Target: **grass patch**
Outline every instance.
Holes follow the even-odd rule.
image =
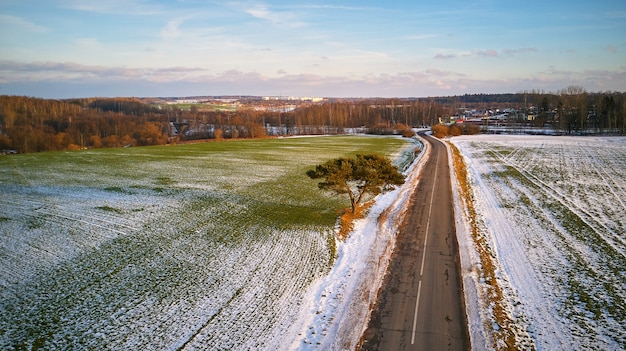
[[[128,190],[118,186],[111,186],[104,188],[105,191],[123,194],[128,194],[128,195],[132,194],[132,192]]]
[[[120,209],[109,206],[97,206],[96,208],[104,211],[111,212],[118,214],[120,214],[124,213],[124,211]]]
[[[165,176],[159,176],[161,177],[157,177],[155,183],[157,185],[166,186],[170,186],[176,183],[176,182],[169,177]]]

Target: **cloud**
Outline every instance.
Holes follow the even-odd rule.
[[[278,22],[281,18],[277,13],[273,13],[268,10],[266,6],[261,5],[257,5],[255,8],[247,9],[245,12],[251,15],[256,18],[261,19],[268,20],[274,22]]]
[[[406,36],[405,38],[408,40],[422,40],[435,38],[439,37],[439,35],[433,34],[423,34],[419,35],[414,35]]]
[[[493,57],[497,57],[499,56],[497,51],[492,49],[488,50],[480,50],[475,52],[476,55],[479,56]]]
[[[38,62],[24,63],[0,60],[0,94],[37,96],[55,98],[101,96],[168,96],[233,94],[268,95],[278,94],[345,97],[417,97],[451,95],[470,93],[492,93],[513,92],[531,89],[555,91],[571,85],[581,85],[588,91],[626,91],[626,66],[616,71],[604,70],[566,71],[551,67],[547,70],[519,77],[511,77],[500,79],[490,79],[448,70],[425,68],[420,71],[355,75],[324,75],[307,73],[293,74],[280,70],[270,75],[252,71],[228,70],[213,72],[206,68],[177,66],[156,68],[88,65],[72,62]]]
[[[504,49],[503,52],[504,54],[509,55],[514,55],[526,53],[537,53],[539,49],[535,48],[529,47],[528,48],[508,49]]]
[[[53,80],[58,81],[82,79],[93,81],[101,80],[106,81],[126,81],[139,78],[151,81],[174,81],[187,78],[205,70],[201,68],[175,67],[155,68],[135,68],[111,66],[88,65],[72,62],[39,62],[23,63],[15,61],[4,60],[0,62],[0,82],[7,83],[23,81],[49,81]]]
[[[109,0],[105,1],[97,0],[62,0],[61,3],[63,7],[80,11],[102,14],[137,15],[152,15],[163,12],[159,5],[143,0]]]
[[[606,47],[606,51],[610,52],[609,53],[615,54],[619,51],[618,50],[616,47],[612,45],[609,45]]]
[[[439,94],[449,93],[457,84],[454,82],[464,76],[460,74],[431,68],[421,72],[402,72],[394,74],[373,74],[348,76],[338,75],[321,75],[308,73],[290,74],[284,70],[280,70],[272,76],[259,73],[234,70],[212,73],[205,69],[180,67],[141,68],[93,66],[69,62],[62,63],[48,62],[20,63],[12,61],[0,61],[0,76],[4,77],[0,82],[0,93],[6,93],[5,83],[13,87],[32,85],[29,89],[42,89],[50,83],[57,87],[39,95],[58,98],[73,97],[77,94],[90,95],[89,91],[96,91],[98,86],[111,92],[116,85],[119,90],[109,95],[118,96],[157,96],[202,95],[211,91],[215,94],[248,94],[259,95],[284,94],[345,97],[356,96],[424,96],[429,91]],[[83,92],[76,86],[85,86]],[[92,92],[92,96],[103,94]],[[63,94],[64,89],[72,92]],[[25,95],[33,95],[32,90]],[[20,93],[12,90],[11,94]]]
[[[455,54],[445,54],[439,53],[434,56],[435,59],[450,59],[455,58],[458,56]]]
[[[471,52],[459,53],[438,53],[432,58],[440,60],[451,59],[459,57],[473,57],[477,56],[482,57],[493,57],[491,58],[499,57],[503,54],[507,56],[513,56],[526,53],[537,53],[538,49],[530,47],[527,48],[505,49],[500,52],[494,49],[484,50],[476,50]]]
[[[389,11],[389,9],[382,7],[355,6],[335,5],[325,5],[309,4],[307,5],[294,6],[295,8],[312,9],[319,9],[326,10],[324,9],[333,10],[358,11],[373,11],[378,12],[385,11]]]
[[[272,11],[265,5],[257,5],[253,7],[245,10],[245,12],[255,18],[271,22],[272,23],[278,25],[292,28],[301,27],[306,25],[302,22],[297,21],[296,17],[293,13],[289,12],[282,12]]]
[[[446,77],[454,76],[461,77],[466,76],[465,74],[461,73],[455,73],[457,72],[438,70],[440,69],[429,68],[424,71],[424,75],[425,74],[429,76]]]
[[[0,14],[0,26],[4,25],[5,26],[9,27],[12,31],[17,30],[22,30],[31,32],[36,33],[44,33],[49,31],[49,29],[45,27],[31,22],[23,18],[9,15],[4,15]]]
[[[161,36],[164,40],[173,39],[180,37],[181,35],[180,25],[182,24],[184,20],[180,18],[178,18],[169,21],[164,28],[162,28],[161,32]]]
[[[88,51],[97,50],[103,50],[104,46],[95,38],[79,38],[75,40],[74,41],[75,47],[81,51],[90,50]]]
[[[359,49],[355,49],[351,52],[355,55],[350,58],[357,59],[365,60],[372,59],[385,59],[389,58],[389,57],[388,53],[380,51],[363,50]]]

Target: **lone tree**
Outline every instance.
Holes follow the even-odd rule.
[[[356,158],[338,158],[316,166],[314,170],[307,171],[307,176],[313,179],[325,178],[326,179],[318,184],[320,189],[332,190],[338,194],[342,194],[347,193],[350,198],[352,210],[354,214],[365,194],[377,195],[390,190],[404,183],[404,175],[400,173],[397,167],[392,164],[390,160],[386,157],[375,154],[369,154],[367,155],[356,155]]]

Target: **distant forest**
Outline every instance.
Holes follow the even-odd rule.
[[[486,111],[500,109],[514,109],[518,118],[511,122],[539,128],[551,128],[563,134],[626,134],[626,93],[588,93],[578,87],[570,87],[556,93],[546,93],[534,91],[512,94],[482,94],[442,97],[402,99],[333,99],[318,103],[300,103],[293,110],[266,109],[267,102],[247,98],[233,111],[198,108],[181,109],[173,105],[155,105],[151,99],[125,98],[98,98],[55,100],[18,96],[0,96],[0,153],[19,153],[109,147],[122,147],[142,145],[158,145],[204,139],[253,138],[293,135],[336,134],[351,132],[383,134],[404,133],[412,127],[423,127],[438,124],[441,117],[458,116],[468,110]]]

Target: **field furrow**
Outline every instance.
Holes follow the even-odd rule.
[[[626,228],[623,221],[626,211],[621,197],[626,190],[626,181],[623,177],[626,166],[626,138],[577,138],[480,136],[452,139],[467,157],[468,167],[474,180],[475,194],[480,216],[486,224],[486,232],[491,237],[502,269],[503,281],[508,281],[517,293],[515,311],[527,317],[529,322],[520,319],[519,323],[529,331],[538,349],[566,349],[576,347],[588,349],[618,349],[626,347],[626,305],[625,242]],[[555,334],[566,336],[555,339]]]

